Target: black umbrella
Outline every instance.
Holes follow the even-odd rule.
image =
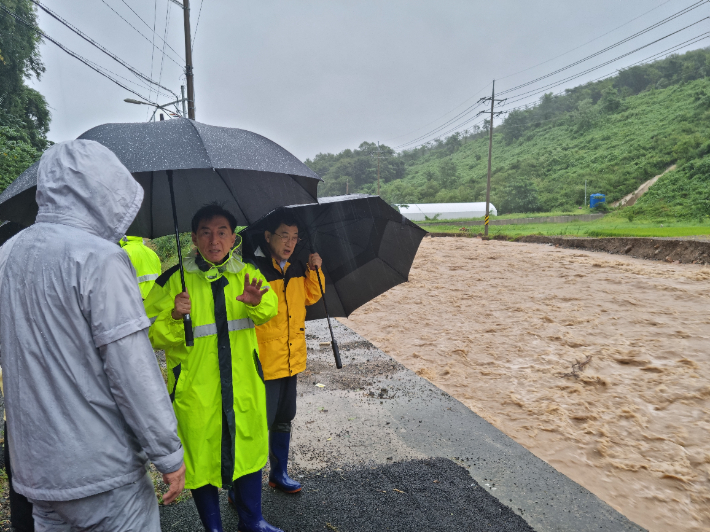
[[[268,257],[268,249],[264,236],[269,219],[284,210],[293,215],[300,223],[299,235],[303,240],[296,248],[290,261],[307,262],[309,253],[318,252],[323,260],[323,271],[326,281],[325,297],[318,303],[307,308],[307,320],[327,318],[330,327],[330,317],[347,317],[357,308],[393,287],[407,280],[412,263],[422,239],[427,233],[377,196],[361,195],[343,196],[320,198],[317,204],[298,205],[283,207],[269,214],[240,232],[243,239],[243,255],[248,261],[259,247]],[[338,351],[331,327],[330,331],[337,363]]]
[[[236,216],[239,225],[248,225],[279,206],[316,202],[319,176],[283,148],[266,138],[245,130],[212,126],[185,119],[156,122],[104,124],[86,132],[78,138],[96,141],[112,150],[143,187],[145,194],[143,204],[127,233],[152,238],[180,232],[190,230],[191,217],[197,209],[209,202],[218,200]],[[13,221],[26,226],[34,222],[37,212],[35,197],[38,164],[34,164],[19,177],[0,195],[0,219]],[[192,329],[186,320],[186,339],[189,343]],[[180,269],[183,276],[180,245],[177,241]]]
[[[170,202],[167,170],[173,170],[179,230],[189,232],[192,213],[206,203],[218,200],[236,216],[239,225],[248,225],[279,206],[316,202],[318,175],[283,148],[266,138],[245,130],[213,126],[180,118],[159,122],[103,124],[89,130],[78,138],[96,141],[111,149],[144,188],[145,196],[142,207],[128,233],[151,238],[171,234],[174,228]],[[35,194],[38,163],[34,163],[0,195],[0,219],[13,221],[27,226],[33,223],[37,213]]]

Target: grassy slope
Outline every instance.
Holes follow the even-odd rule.
[[[584,180],[588,179],[588,192],[605,192],[609,202],[620,198],[676,162],[682,164],[703,155],[708,149],[710,125],[710,80],[704,79],[663,89],[649,91],[625,98],[622,110],[614,114],[599,114],[593,127],[579,134],[570,117],[560,116],[507,146],[499,133],[494,135],[494,148],[492,190],[493,201],[508,179],[517,175],[531,179],[536,183],[544,210],[568,210],[574,206],[583,204]],[[408,165],[406,178],[385,184],[382,196],[393,201],[484,201],[487,164],[487,138],[478,138],[465,144],[449,157],[457,166],[458,180],[452,188],[438,191],[434,197],[426,197],[426,191],[432,189],[426,178],[427,171],[436,172],[441,161],[436,153]],[[670,173],[666,180],[674,179]]]

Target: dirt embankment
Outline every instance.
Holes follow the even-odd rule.
[[[593,251],[602,251],[614,254],[626,255],[637,258],[656,260],[663,260],[670,262],[701,264],[710,264],[710,241],[704,241],[673,239],[628,237],[608,238],[576,238],[531,235],[521,237],[516,241],[528,243],[544,243],[566,248],[583,249]]]

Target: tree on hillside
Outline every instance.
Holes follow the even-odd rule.
[[[404,177],[405,171],[405,163],[390,147],[369,142],[363,142],[354,150],[345,150],[338,154],[317,154],[313,160],[306,160],[306,164],[322,177],[324,182],[319,191],[320,196],[344,194],[346,190],[346,182],[349,182],[349,192],[376,192],[378,157],[380,165],[380,180],[382,184]]]
[[[497,193],[497,209],[500,214],[517,213],[524,213],[539,212],[542,208],[538,196],[537,188],[533,182],[529,179],[521,177],[514,177],[507,182]]]
[[[600,106],[602,110],[606,113],[611,114],[615,113],[621,110],[622,106],[622,101],[618,94],[617,88],[612,87],[608,87],[607,89],[603,90],[600,102]]]
[[[456,185],[458,181],[458,173],[456,165],[451,159],[447,158],[448,159],[442,159],[438,167],[439,175],[438,174],[440,186],[444,189],[449,189]]]
[[[524,134],[527,128],[528,114],[521,110],[515,110],[510,112],[505,120],[502,130],[504,140],[509,144],[518,139]]]
[[[5,15],[0,18],[0,118],[2,125],[22,130],[34,148],[44,150],[47,145],[46,135],[49,128],[50,116],[45,99],[40,93],[26,85],[25,81],[34,76],[39,79],[45,68],[40,58],[39,51],[40,38],[33,30],[16,22],[11,16]],[[36,15],[30,0],[2,0],[6,7],[26,20],[36,23]]]
[[[44,67],[40,59],[38,47],[40,40],[35,32],[25,26],[18,23],[9,15],[0,16],[0,191],[4,190],[16,177],[36,160],[47,146],[48,142],[46,137],[49,127],[50,116],[45,99],[40,93],[26,85],[25,81],[36,75],[38,79],[44,71]],[[25,19],[36,23],[36,16],[30,0],[3,0],[5,6]]]

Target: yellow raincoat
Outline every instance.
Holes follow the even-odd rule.
[[[192,303],[191,315],[194,333],[194,347],[185,347],[183,321],[171,318],[175,296],[182,291],[178,266],[173,267],[160,276],[145,302],[147,315],[153,322],[148,333],[155,349],[165,349],[168,372],[168,388],[178,422],[178,434],[185,450],[186,488],[193,489],[209,484],[225,488],[231,487],[233,480],[263,468],[269,455],[264,382],[259,358],[255,326],[264,323],[277,314],[278,300],[272,289],[265,293],[259,305],[251,307],[235,299],[243,293],[246,272],[251,278],[264,279],[258,270],[233,256],[217,268],[194,253],[184,260],[186,288]]]
[[[144,244],[142,237],[129,236],[125,236],[119,242],[121,246],[127,253],[136,271],[137,279],[142,297],[145,300],[157,279],[161,273],[161,265],[160,260],[156,253]]]
[[[283,273],[277,261],[271,257],[255,257],[255,264],[268,281],[273,290],[278,296],[279,311],[277,317],[262,325],[258,326],[256,330],[259,346],[260,359],[263,366],[265,380],[271,380],[295,375],[306,369],[307,351],[305,332],[306,307],[314,304],[322,297],[317,275],[320,275],[323,288],[325,289],[325,279],[321,271],[317,272],[308,270],[300,261],[293,264],[286,262]]]

